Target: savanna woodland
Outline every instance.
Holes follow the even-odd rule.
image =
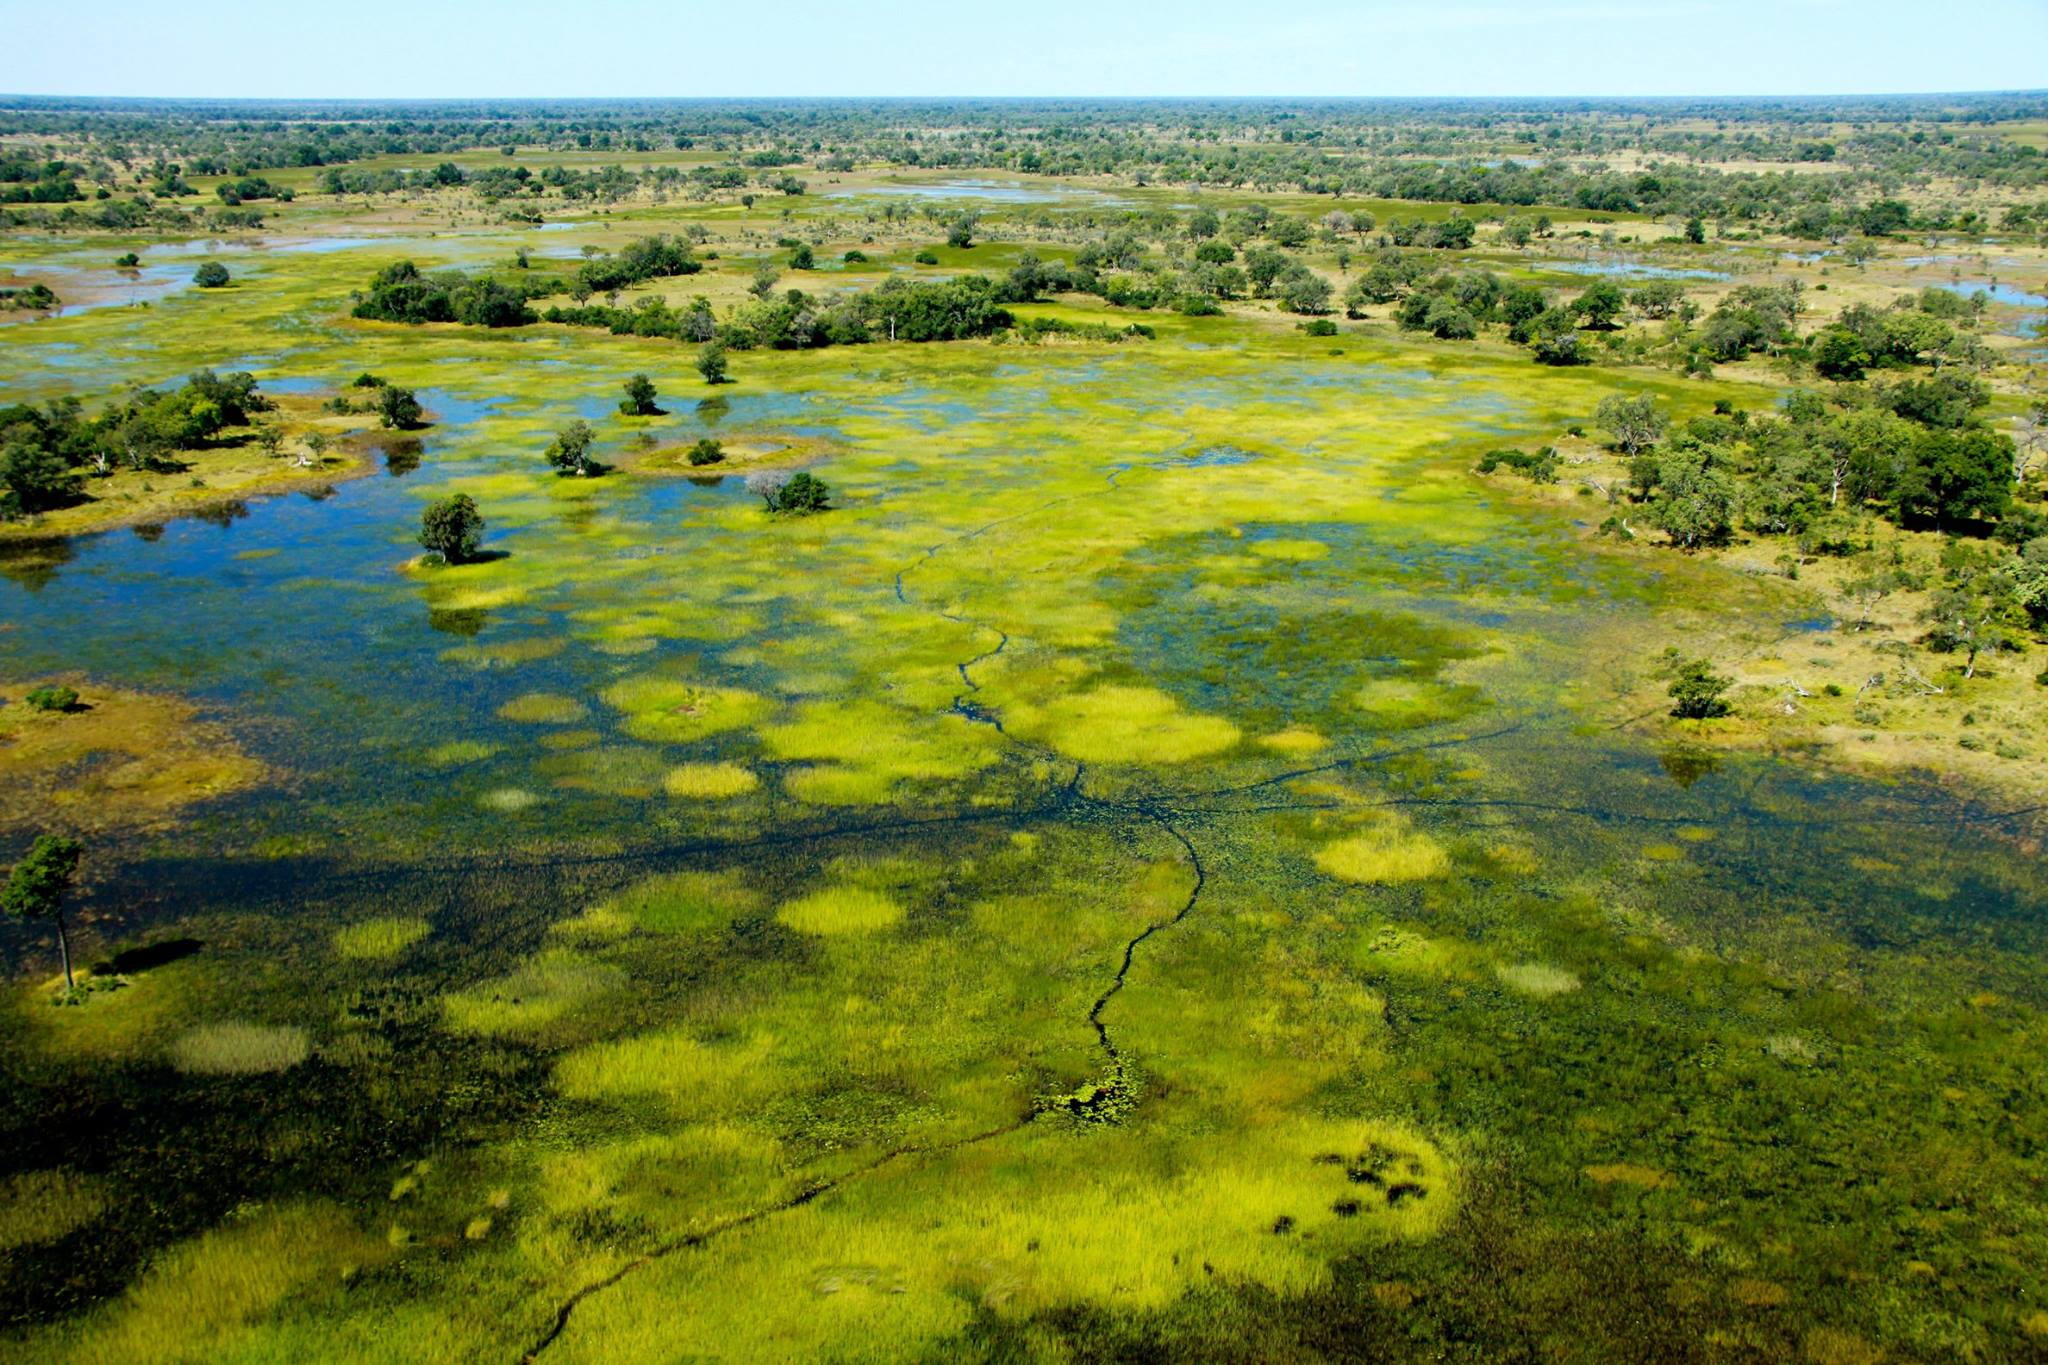
[[[1254,1360],[1863,1362],[2048,1359],[2048,341],[2048,96],[1812,100],[175,103],[20,97],[0,101],[0,716],[0,1359],[28,1361]]]

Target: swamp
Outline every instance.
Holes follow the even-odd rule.
[[[1961,96],[1752,104],[572,102],[329,107],[0,100],[0,866],[12,868],[0,952],[0,1361],[1242,1360],[1851,1362],[2048,1359],[2048,457],[2039,315],[2048,286],[2048,98]]]

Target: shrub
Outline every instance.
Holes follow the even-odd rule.
[[[927,265],[937,265],[939,260],[936,254],[929,248],[918,250],[913,259],[916,263]]]
[[[725,383],[729,379],[726,348],[721,342],[714,341],[707,343],[700,351],[695,365],[707,384],[714,385]]]
[[[723,462],[725,455],[721,443],[713,438],[699,438],[690,448],[687,454],[688,462],[693,466],[703,466]]]
[[[1304,334],[1314,337],[1329,337],[1338,335],[1338,328],[1334,321],[1326,318],[1319,318],[1299,325]]]
[[[223,287],[229,283],[230,275],[226,267],[215,261],[207,261],[198,268],[193,278],[198,287],[209,289]]]
[[[40,712],[65,712],[71,710],[78,703],[79,695],[75,689],[60,685],[47,685],[31,690],[23,699],[33,709]]]

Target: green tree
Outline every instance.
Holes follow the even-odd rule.
[[[1732,679],[1714,672],[1708,660],[1694,659],[1681,664],[1667,690],[1674,703],[1671,712],[1673,716],[1690,719],[1714,718],[1728,714],[1730,709],[1722,696],[1732,684]]]
[[[789,262],[791,268],[797,270],[811,270],[815,268],[815,257],[813,249],[810,245],[801,243],[792,250]]]
[[[377,389],[376,406],[381,425],[390,429],[409,430],[421,424],[423,409],[412,389],[386,385]]]
[[[222,287],[230,283],[230,274],[225,266],[215,261],[207,261],[198,268],[193,278],[198,287],[210,289]]]
[[[1617,447],[1626,455],[1633,456],[1660,440],[1669,424],[1649,394],[1630,397],[1612,395],[1600,401],[1593,414],[1596,423],[1613,435]]]
[[[1603,280],[1590,285],[1571,305],[1572,311],[1590,328],[1605,330],[1613,328],[1626,304],[1626,298],[1621,288],[1613,282]]]
[[[46,834],[39,836],[26,856],[13,867],[4,890],[0,890],[0,913],[25,922],[51,918],[56,928],[68,998],[75,988],[63,908],[64,899],[74,883],[83,847],[76,839]]]
[[[1862,379],[1872,357],[1862,337],[1848,327],[1832,326],[1821,331],[1813,341],[1812,354],[1816,370],[1821,376],[1833,380],[1851,382]]]
[[[948,226],[947,243],[950,247],[964,249],[972,245],[973,237],[977,224],[975,217],[970,214],[957,219]]]
[[[586,476],[593,474],[597,468],[589,453],[596,436],[595,430],[585,421],[578,419],[561,429],[545,452],[545,458],[559,473]]]
[[[714,340],[703,345],[694,364],[708,385],[717,385],[729,382],[727,351],[722,343]]]
[[[1738,490],[1733,480],[1701,451],[1683,451],[1657,463],[1655,486],[1650,507],[1650,519],[1669,536],[1673,544],[1688,550],[1723,541],[1731,534],[1738,508]]]
[[[656,404],[657,393],[655,385],[645,373],[636,373],[624,383],[625,398],[619,405],[619,412],[632,416],[648,416],[659,415],[661,411]]]
[[[693,466],[703,466],[723,462],[725,456],[722,443],[714,439],[706,437],[699,439],[692,445],[687,453],[688,462]]]
[[[422,512],[419,543],[451,565],[458,565],[475,559],[478,553],[485,521],[474,502],[468,495],[457,493],[430,503]]]
[[[1544,364],[1564,366],[1579,364],[1584,358],[1576,319],[1567,309],[1553,306],[1529,321],[1525,328],[1529,343],[1537,361]]]
[[[1686,241],[1695,244],[1703,244],[1705,240],[1705,226],[1701,216],[1694,215],[1686,221],[1684,228],[1684,236]]]

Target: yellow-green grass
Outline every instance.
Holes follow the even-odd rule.
[[[337,955],[347,960],[386,961],[394,959],[429,934],[430,927],[425,919],[416,917],[383,916],[345,926],[334,934],[334,945]]]

